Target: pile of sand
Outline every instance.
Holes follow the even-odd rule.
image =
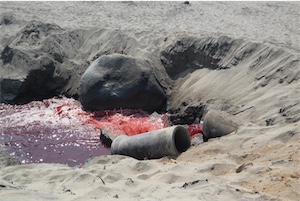
[[[120,46],[125,47],[128,55],[148,57],[150,59],[161,58],[158,51],[168,50],[165,59],[175,58],[182,62],[180,55],[190,55],[184,62],[189,65],[188,71],[183,71],[170,80],[173,87],[170,93],[170,108],[183,110],[188,106],[196,106],[202,104],[208,104],[235,115],[245,123],[236,132],[190,148],[175,160],[166,158],[140,161],[124,156],[108,156],[95,158],[81,168],[73,168],[58,164],[40,164],[12,165],[16,162],[7,163],[7,156],[1,155],[0,192],[1,200],[91,200],[97,199],[116,200],[283,200],[300,200],[300,194],[300,145],[300,45],[300,24],[299,17],[300,3],[296,2],[191,2],[187,4],[180,2],[0,2],[0,16],[11,16],[0,22],[0,52],[4,49],[11,37],[16,35],[31,19],[47,23],[56,24],[67,31],[80,30],[88,36],[91,44],[80,44],[81,55],[75,51],[72,60],[76,68],[87,68],[88,62],[96,58],[101,51],[95,45],[101,35],[108,42],[99,47],[112,51],[118,51]],[[196,55],[209,55],[211,66],[202,68],[201,60],[195,60],[188,51],[194,51]],[[117,41],[125,35],[130,39],[127,44]]]

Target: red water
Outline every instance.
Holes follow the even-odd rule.
[[[118,135],[134,135],[170,126],[167,114],[160,115],[155,113],[151,115],[141,110],[115,110],[89,113],[82,110],[80,102],[73,99],[63,98],[53,98],[41,101],[34,101],[24,105],[14,105],[0,104],[0,150],[4,148],[11,154],[19,158],[22,163],[59,163],[66,164],[70,166],[80,166],[94,156],[106,155],[110,155],[110,149],[102,144],[99,138],[101,128],[106,127],[114,133]],[[187,128],[191,136],[202,132],[202,123],[189,125]]]
[[[34,101],[24,105],[14,105],[0,104],[0,147],[4,147],[10,154],[18,157],[22,163],[58,163],[67,164],[70,166],[79,166],[83,164],[91,157],[110,154],[110,149],[104,146],[99,140],[100,128],[107,127],[116,134],[122,134],[133,135],[158,129],[168,126],[167,116],[158,114],[149,116],[149,114],[140,110],[119,110],[90,113],[83,111],[79,102],[73,99],[63,98],[54,98],[41,101]]]

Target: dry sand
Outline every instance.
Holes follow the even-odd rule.
[[[192,106],[200,102],[210,103],[219,108],[233,114],[244,122],[237,132],[190,148],[175,160],[164,159],[140,161],[124,156],[107,156],[95,158],[81,168],[72,168],[58,164],[44,164],[10,165],[0,162],[0,200],[108,200],[300,200],[300,86],[300,41],[300,2],[190,2],[189,6],[180,2],[30,2],[0,2],[0,14],[11,11],[20,19],[28,21],[35,19],[44,22],[55,23],[66,29],[80,28],[86,30],[97,27],[120,31],[136,39],[140,50],[141,55],[160,45],[157,41],[169,35],[170,45],[176,35],[187,34],[198,37],[215,36],[226,36],[264,44],[256,53],[256,57],[249,57],[234,68],[215,71],[207,69],[196,70],[175,82],[176,92],[172,97],[172,103],[175,108],[185,99]],[[5,47],[5,38],[14,34],[22,28],[19,23],[6,28],[1,27],[0,50]],[[275,53],[279,48],[286,53],[269,58],[263,50],[268,48]],[[253,70],[249,66],[255,63],[260,51],[262,59],[268,61]],[[280,69],[276,62],[280,62],[284,69]],[[284,54],[292,54],[288,57]]]

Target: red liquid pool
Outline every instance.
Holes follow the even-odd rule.
[[[167,115],[160,115],[150,116],[145,112],[138,110],[119,110],[88,113],[82,110],[79,102],[73,99],[63,98],[53,98],[41,101],[34,101],[24,105],[14,105],[0,104],[0,148],[3,147],[11,154],[19,158],[22,163],[58,163],[67,164],[70,166],[79,166],[83,164],[91,157],[110,154],[110,149],[104,146],[99,140],[100,128],[105,127],[117,134],[122,134],[133,135],[158,129],[168,126],[166,119]]]

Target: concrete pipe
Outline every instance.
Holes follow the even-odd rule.
[[[189,132],[182,126],[173,126],[166,128],[157,130],[133,136],[127,136],[125,135],[119,136],[112,142],[111,149],[111,154],[125,155],[133,157],[141,160],[146,158],[149,159],[155,159],[163,157],[168,155],[173,156],[177,156],[181,153],[185,151],[190,147],[191,143]]]
[[[232,115],[225,112],[213,109],[211,109],[205,114],[204,118],[203,129],[203,133],[204,135],[207,139],[212,138],[224,136],[237,130],[239,126],[238,121],[238,119]]]

